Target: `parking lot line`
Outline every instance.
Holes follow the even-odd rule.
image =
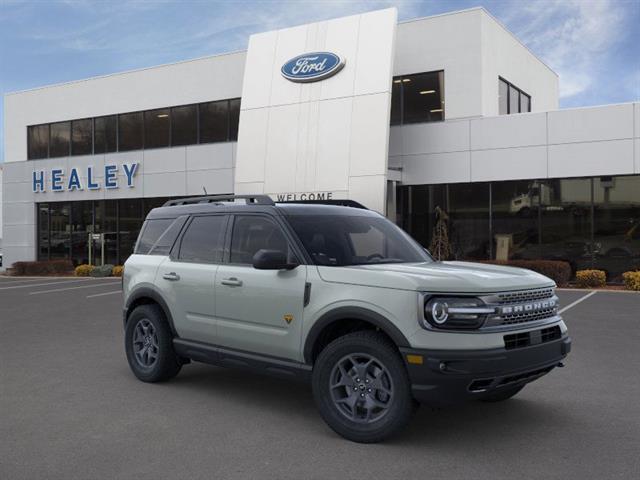
[[[117,282],[95,283],[91,285],[77,286],[75,287],[61,288],[45,290],[43,291],[29,292],[29,295],[34,295],[50,293],[65,291],[70,290],[89,288],[93,288],[101,286],[107,286],[119,283],[119,281]]]
[[[70,281],[65,280],[36,284],[31,283],[23,285],[1,286],[0,290],[16,289],[21,288],[26,288],[42,286],[68,284],[72,283],[89,282],[92,280],[90,279],[80,279],[76,280],[68,280]]]
[[[596,294],[598,292],[596,291],[592,291],[568,305],[561,309],[558,313],[561,314],[566,311],[580,303],[590,297]]]
[[[122,293],[122,290],[115,290],[117,291],[113,291],[96,294],[89,295],[85,298],[91,298],[115,294]]]

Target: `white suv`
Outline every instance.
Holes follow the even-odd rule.
[[[440,405],[473,399],[497,401],[512,397],[527,384],[561,365],[571,346],[564,321],[560,318],[553,280],[527,270],[481,264],[434,261],[418,243],[381,215],[362,208],[332,205],[277,203],[264,196],[211,196],[170,201],[151,211],[144,224],[133,255],[126,261],[124,277],[125,348],[131,369],[142,381],[155,382],[170,379],[190,360],[224,366],[246,368],[311,382],[319,412],[331,428],[348,439],[369,443],[382,440],[406,424],[418,403]]]

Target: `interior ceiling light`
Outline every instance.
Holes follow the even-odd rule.
[[[170,115],[166,114],[159,114],[158,113],[157,118],[166,118]]]
[[[402,81],[399,79],[397,79],[392,82],[394,83],[399,83]]]
[[[425,90],[418,92],[422,95],[429,94],[431,94],[435,93],[435,90]]]
[[[409,82],[412,80],[408,78],[404,78],[406,79],[402,79],[402,82]]]
[[[439,109],[433,109],[429,111],[432,113],[444,112],[443,111],[443,109],[441,108]]]

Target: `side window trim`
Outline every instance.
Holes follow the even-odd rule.
[[[223,248],[223,256],[220,262],[202,262],[179,258],[181,248],[185,233],[188,231],[189,227],[196,217],[214,217],[212,216],[224,217],[224,220],[222,228],[224,231],[224,237],[223,242],[225,241],[230,222],[229,219],[229,214],[222,212],[218,213],[190,215],[188,219],[185,222],[178,237],[174,243],[169,255],[171,261],[183,263],[203,264],[210,265],[218,265],[224,263],[224,245]]]

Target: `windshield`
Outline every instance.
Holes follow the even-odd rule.
[[[317,265],[334,266],[343,266],[391,263],[408,263],[427,262],[432,260],[425,250],[396,225],[384,218],[371,216],[314,215],[312,216],[289,216],[289,221],[309,254]]]

